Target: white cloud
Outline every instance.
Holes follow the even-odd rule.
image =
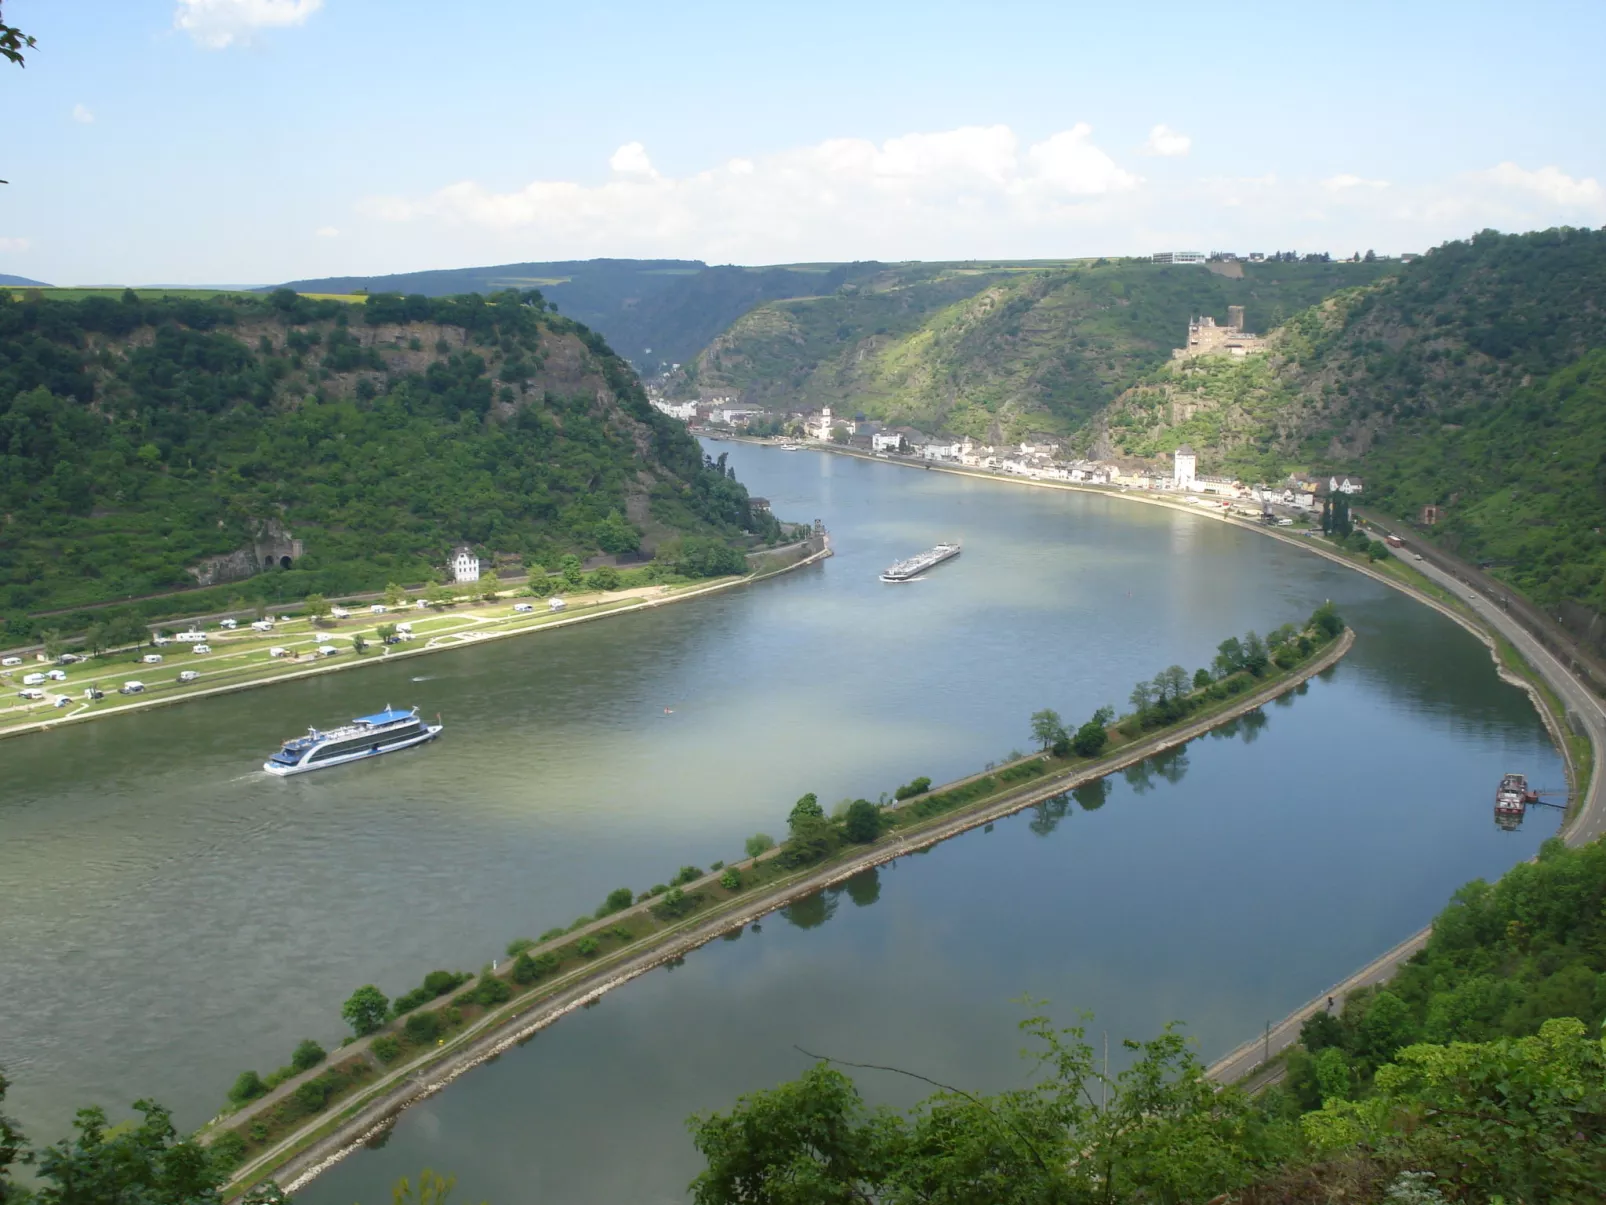
[[[28,250],[31,244],[29,239],[18,237],[0,237],[0,252],[24,252]]]
[[[1340,193],[1351,190],[1360,189],[1381,190],[1389,187],[1389,181],[1368,179],[1351,174],[1340,174],[1321,181],[1321,186],[1326,190],[1333,193]]]
[[[78,104],[73,107],[72,114],[73,121],[84,124],[89,124],[94,122],[95,118],[93,112],[86,106],[82,104]]]
[[[1593,178],[1575,179],[1563,173],[1556,166],[1547,166],[1531,171],[1525,170],[1508,160],[1481,174],[1484,179],[1500,187],[1531,193],[1568,209],[1600,210],[1606,206],[1606,190]]]
[[[263,29],[301,26],[321,7],[323,0],[178,0],[174,15],[174,27],[187,33],[202,48],[216,50],[249,43],[256,32]]]
[[[334,238],[339,236],[340,232],[336,227],[326,225],[318,228],[314,232],[317,237],[324,238]]]
[[[1081,123],[1023,149],[1013,130],[1001,125],[906,134],[877,144],[867,139],[839,138],[759,156],[730,158],[723,165],[675,178],[656,171],[645,147],[636,141],[618,148],[608,161],[613,174],[598,184],[540,179],[510,192],[497,192],[469,179],[422,197],[374,197],[359,204],[359,212],[385,222],[432,221],[464,231],[478,231],[525,247],[565,247],[565,254],[622,254],[665,248],[722,260],[807,256],[891,258],[932,254],[955,233],[968,232],[979,245],[1016,240],[1024,230],[1086,222],[1113,197],[1141,189],[1142,178],[1124,169],[1092,141],[1091,127]]]
[[[1162,123],[1154,126],[1141,149],[1141,153],[1148,156],[1167,157],[1187,156],[1191,148],[1191,137]]]
[[[627,175],[639,175],[652,177],[657,175],[651,164],[644,145],[637,140],[623,145],[616,150],[609,160],[609,166],[613,171]]]

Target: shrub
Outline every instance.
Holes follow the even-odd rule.
[[[609,930],[608,934],[613,937],[622,942],[627,942],[634,939],[634,934],[628,929],[621,925],[616,925]]]
[[[737,869],[731,867],[722,874],[720,881],[720,885],[724,890],[733,892],[739,890],[742,885],[741,875]]]
[[[653,906],[652,911],[662,919],[675,919],[692,911],[701,900],[701,895],[688,895],[677,885],[669,889],[658,903]]]
[[[250,1127],[248,1134],[251,1141],[257,1143],[263,1143],[268,1137],[268,1128],[265,1123],[259,1121],[253,1123]]]
[[[881,829],[881,812],[875,805],[864,799],[857,799],[849,805],[843,823],[843,831],[848,840],[858,843],[868,843],[873,841],[879,836]]]
[[[555,938],[563,936],[568,930],[562,927],[554,927],[543,932],[538,940],[543,944]]]
[[[556,952],[548,951],[535,957],[533,961],[537,974],[542,975],[548,974],[557,969],[561,962],[561,958]]]
[[[326,1056],[326,1051],[319,1043],[312,1039],[305,1039],[297,1045],[292,1055],[291,1066],[296,1072],[305,1071],[323,1061]]]
[[[589,585],[594,589],[601,591],[610,591],[617,590],[620,585],[620,575],[614,567],[604,565],[598,568],[589,575]]]
[[[711,872],[718,871],[724,868],[725,864],[722,859],[711,863],[709,868]]]
[[[237,1130],[225,1130],[214,1139],[210,1145],[210,1154],[215,1164],[222,1169],[231,1170],[239,1164],[246,1154],[246,1141]]]
[[[294,1102],[307,1114],[317,1113],[325,1106],[329,1092],[329,1085],[321,1076],[304,1082],[293,1093]]]
[[[483,975],[473,990],[468,994],[468,998],[484,1007],[490,1007],[510,999],[512,995],[511,987],[502,979],[493,975]]]
[[[372,1053],[383,1063],[390,1064],[400,1053],[400,1042],[394,1035],[384,1034],[374,1039],[371,1045]]]
[[[611,891],[595,913],[597,919],[620,911],[631,906],[634,901],[634,895],[633,890],[625,886]]]
[[[240,1073],[227,1095],[234,1104],[243,1104],[262,1096],[269,1090],[256,1070],[248,1070]]]
[[[1077,729],[1071,743],[1072,750],[1080,757],[1093,757],[1101,753],[1108,743],[1108,734],[1103,724],[1091,719]]]
[[[597,953],[600,947],[597,938],[592,935],[587,935],[579,940],[576,944],[576,950],[582,957],[592,957]]]
[[[909,783],[899,787],[894,793],[894,798],[900,802],[924,794],[930,789],[931,781],[929,777],[922,776],[916,778]]]
[[[671,886],[680,886],[694,881],[702,877],[704,871],[694,866],[687,865],[682,867],[671,881]]]
[[[516,957],[536,944],[535,939],[525,938],[516,938],[509,943],[506,949],[507,957]]]
[[[745,843],[745,851],[750,858],[757,858],[775,846],[775,840],[770,835],[760,832],[748,838]]]
[[[513,981],[523,986],[532,983],[538,976],[535,960],[531,958],[527,952],[519,950],[511,974]]]
[[[405,1022],[404,1031],[408,1040],[416,1044],[423,1045],[435,1039],[440,1029],[440,1018],[434,1010],[425,1010],[411,1014]]]

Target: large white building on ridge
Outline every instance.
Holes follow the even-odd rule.
[[[470,583],[479,581],[481,570],[480,560],[472,548],[465,545],[454,550],[448,563],[455,583]]]

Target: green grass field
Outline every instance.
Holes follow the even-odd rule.
[[[569,594],[563,611],[551,612],[545,598],[499,598],[495,602],[459,603],[443,610],[418,608],[417,600],[376,614],[368,606],[354,607],[348,619],[327,618],[317,625],[306,615],[277,620],[271,633],[252,630],[246,618],[233,631],[212,623],[205,626],[207,653],[195,653],[191,644],[177,642],[99,655],[61,668],[35,659],[0,670],[0,734],[43,721],[74,718],[134,703],[176,700],[220,687],[261,685],[315,668],[379,662],[397,655],[444,648],[633,606],[645,597],[665,598],[731,580],[711,579],[684,585],[647,587],[613,593]],[[19,697],[25,675],[60,668],[67,678],[37,686],[47,697],[36,702]],[[385,623],[411,623],[411,638],[391,647],[381,643],[376,628]],[[118,693],[130,680],[142,683],[146,690],[132,697]],[[91,701],[84,694],[90,688],[104,692],[104,699]],[[192,630],[177,620],[162,632]],[[180,672],[197,671],[195,681],[179,682]],[[352,637],[361,637],[368,646],[357,654]],[[530,613],[514,612],[519,603],[534,607]],[[333,655],[320,655],[319,647],[335,647]],[[70,700],[65,706],[55,706],[58,696]],[[161,656],[160,662],[146,662],[145,656]]]

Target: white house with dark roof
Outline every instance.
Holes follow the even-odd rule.
[[[452,551],[448,564],[454,581],[458,583],[470,583],[479,581],[481,571],[480,559],[473,549],[466,545],[462,545]]]

